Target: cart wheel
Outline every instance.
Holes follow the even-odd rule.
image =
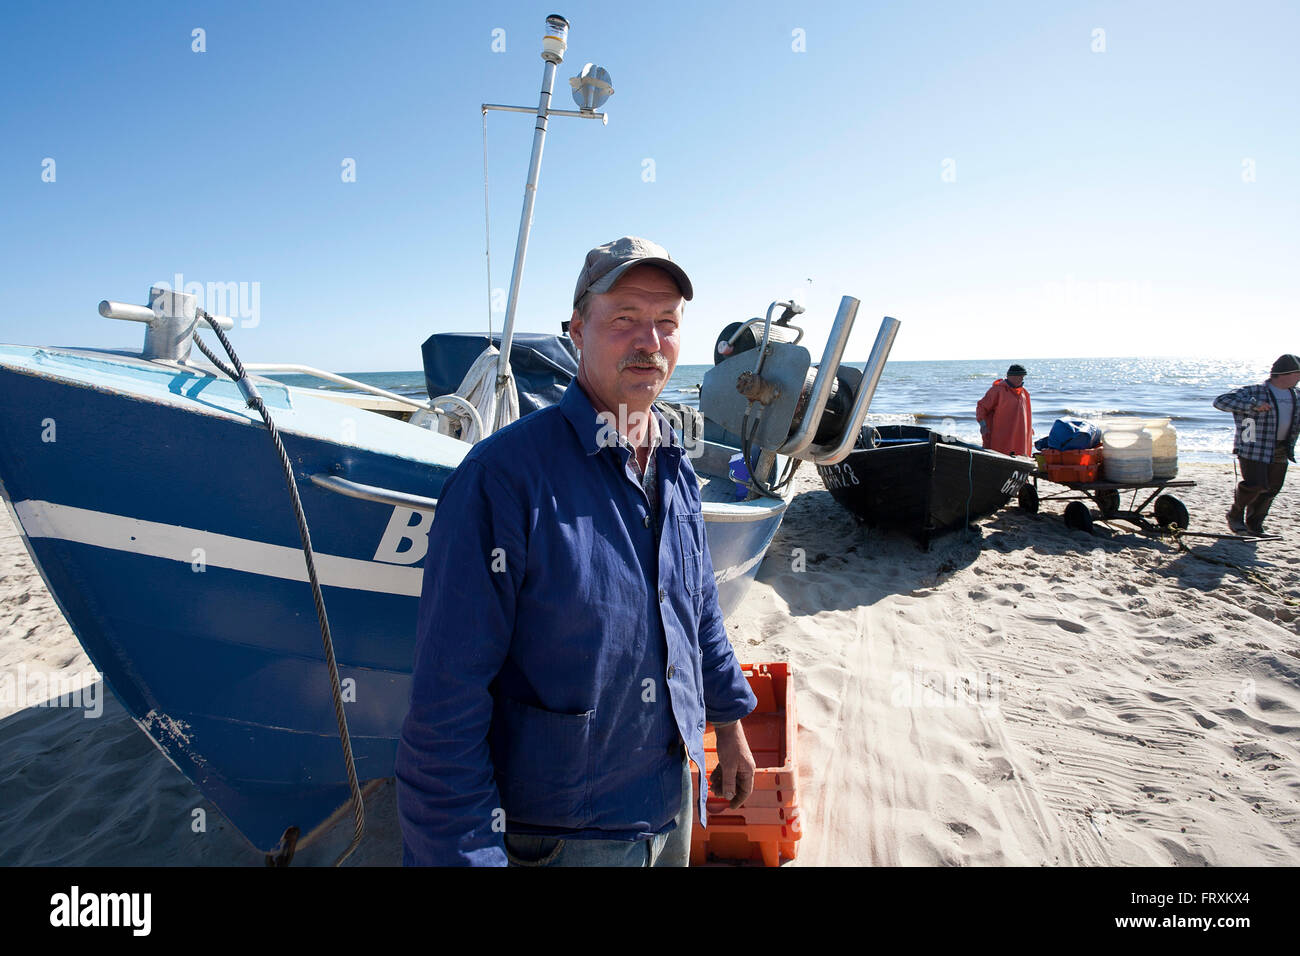
[[[1030,514],[1037,514],[1039,510],[1039,496],[1037,492],[1036,487],[1030,484],[1025,484],[1020,490],[1018,496],[1018,503],[1020,508]]]
[[[1095,499],[1099,508],[1100,513],[1103,518],[1107,518],[1111,517],[1119,511],[1120,505],[1120,495],[1118,490],[1112,489],[1107,491],[1097,492]]]
[[[1183,502],[1171,495],[1161,495],[1155,499],[1153,510],[1158,526],[1167,527],[1171,525],[1177,529],[1184,530],[1190,526],[1189,513]]]
[[[1079,501],[1073,501],[1066,505],[1064,513],[1064,522],[1069,529],[1092,533],[1092,517],[1086,505]]]

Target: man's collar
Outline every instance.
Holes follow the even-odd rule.
[[[650,452],[653,453],[661,443],[664,428],[659,423],[660,413],[651,406],[653,414],[650,417],[648,426],[649,434],[649,444]]]
[[[599,418],[590,399],[576,377],[566,389],[559,406],[577,435],[587,455],[593,455],[600,451],[602,445],[601,438],[613,432],[617,434],[616,425],[612,428]],[[682,444],[662,413],[652,405],[651,411],[661,447],[677,449],[680,454]]]
[[[652,404],[651,409],[657,430],[657,447],[670,448],[680,453],[684,447],[665,415]]]

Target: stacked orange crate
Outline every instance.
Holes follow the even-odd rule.
[[[758,702],[754,711],[741,722],[756,765],[754,791],[740,808],[731,811],[725,798],[710,796],[706,805],[709,813],[707,829],[694,821],[690,864],[699,866],[711,857],[729,860],[760,860],[767,866],[778,866],[781,858],[795,859],[802,832],[798,809],[796,739],[797,722],[793,674],[787,663],[763,663],[744,666],[744,671]],[[705,729],[706,774],[711,775],[717,764],[716,737],[711,723]],[[698,771],[693,769],[693,793],[698,800],[700,781]]]
[[[1043,456],[1048,479],[1057,482],[1094,482],[1099,479],[1103,458],[1103,451],[1101,446],[1088,449],[1062,451],[1044,448],[1041,453]]]

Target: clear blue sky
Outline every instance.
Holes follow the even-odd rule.
[[[881,314],[904,320],[894,357],[908,359],[1123,355],[1240,356],[1262,361],[1300,348],[1300,121],[1300,14],[1295,3],[661,3],[657,4],[350,2],[8,4],[0,44],[0,343],[139,346],[142,329],[96,316],[101,297],[141,302],[156,280],[258,284],[261,322],[235,336],[245,361],[294,361],[351,371],[419,368],[418,344],[432,331],[485,328],[488,298],[484,256],[480,103],[536,104],[544,15],[559,11],[573,23],[554,105],[572,108],[566,80],[590,60],[611,71],[610,124],[554,119],[550,123],[518,328],[550,332],[568,315],[575,275],[587,247],[630,232],[661,241],[691,274],[698,294],[688,308],[682,362],[707,362],[715,332],[728,321],[760,314],[771,299],[795,295],[808,305],[817,346],[843,293],[862,299],[861,325],[848,357],[862,360]],[[533,124],[525,115],[490,114],[494,286],[507,286]],[[341,181],[344,159],[356,160],[356,182]],[[194,28],[205,30],[206,53],[192,52]],[[495,28],[505,30],[505,53],[491,51]]]

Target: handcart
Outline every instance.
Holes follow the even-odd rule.
[[[1041,500],[1069,500],[1063,516],[1066,527],[1091,533],[1094,517],[1084,501],[1095,503],[1101,521],[1126,521],[1146,535],[1161,535],[1171,528],[1185,533],[1190,523],[1189,513],[1183,502],[1173,495],[1166,493],[1167,489],[1194,487],[1196,483],[1192,480],[1156,479],[1146,482],[1128,483],[1109,481],[1067,482],[1048,478],[1047,472],[1039,470],[1032,474],[1033,484],[1025,484],[1019,495],[1020,507],[1031,513],[1037,513]],[[1067,491],[1044,495],[1037,492],[1039,478],[1066,487]],[[1131,492],[1126,508],[1124,499]]]
[[[1033,483],[1024,485],[1019,494],[1019,506],[1030,513],[1038,513],[1040,500],[1069,500],[1063,515],[1064,523],[1071,529],[1092,533],[1094,518],[1084,501],[1091,501],[1095,504],[1101,521],[1119,520],[1134,525],[1141,534],[1156,536],[1173,533],[1182,538],[1224,539],[1251,542],[1280,540],[1282,536],[1274,534],[1229,534],[1189,531],[1189,513],[1183,502],[1174,496],[1164,493],[1166,489],[1194,487],[1196,483],[1190,480],[1157,479],[1147,483],[1125,483],[1104,481],[1068,482],[1048,478],[1044,470],[1032,473]],[[1038,494],[1037,483],[1040,478],[1065,487],[1068,491],[1044,495]],[[1128,508],[1122,507],[1125,492],[1132,492]],[[1150,492],[1139,503],[1140,492]],[[1151,519],[1143,513],[1151,506]]]

